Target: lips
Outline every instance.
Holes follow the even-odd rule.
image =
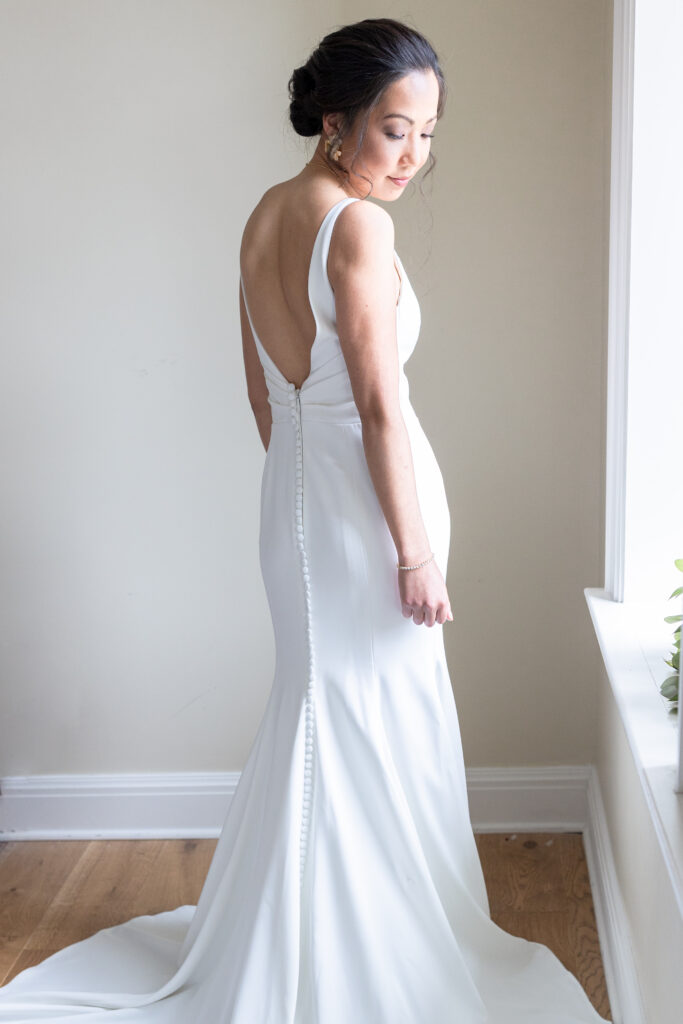
[[[390,176],[390,178],[396,185],[401,186],[407,184],[410,179],[409,177],[401,178],[397,178]]]

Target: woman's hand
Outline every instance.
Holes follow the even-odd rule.
[[[407,618],[412,617],[416,625],[424,624],[431,627],[437,622],[441,624],[453,618],[445,582],[437,563],[433,560],[419,569],[398,570],[400,595],[403,615]]]

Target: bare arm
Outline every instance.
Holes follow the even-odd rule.
[[[241,284],[238,284],[239,292],[239,304],[243,354],[249,401],[256,420],[258,430],[265,449],[269,447],[272,422],[272,414],[268,399],[268,390],[262,365],[260,361],[251,329],[242,292]]]
[[[398,390],[399,368],[396,332],[396,275],[394,267],[394,226],[389,214],[373,203],[360,202],[347,205],[337,218],[328,256],[328,275],[335,294],[337,328],[355,399],[362,421],[363,443],[370,474],[401,564],[413,565],[429,557],[431,549],[419,506],[410,442],[399,404]],[[427,566],[407,572],[399,571],[399,586],[404,615],[413,617],[416,624],[432,624],[452,618],[445,582],[434,561]]]

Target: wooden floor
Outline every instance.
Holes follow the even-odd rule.
[[[508,932],[546,944],[579,980],[598,1013],[607,1019],[612,1020],[601,957],[588,871],[581,833],[474,833],[485,877],[492,919]]]
[[[0,845],[0,984],[24,969],[39,962],[48,955],[99,930],[138,915],[158,913],[185,904],[196,904],[217,840],[116,840],[112,841],[49,841],[8,842]],[[546,944],[578,978],[598,1012],[611,1020],[581,833],[475,833],[484,872],[493,920],[507,931]]]

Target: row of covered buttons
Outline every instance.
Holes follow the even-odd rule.
[[[303,516],[303,451],[299,389],[293,384],[289,382],[289,391],[292,421],[296,431],[296,462],[295,469],[296,479],[295,516],[297,543],[299,551],[304,585],[306,628],[308,652],[308,680],[305,698],[305,745],[304,768],[304,788],[300,842],[300,873],[302,878],[305,864],[312,798],[311,793],[313,774],[314,729],[315,725],[314,708],[314,656],[310,593],[310,575],[304,541]]]

